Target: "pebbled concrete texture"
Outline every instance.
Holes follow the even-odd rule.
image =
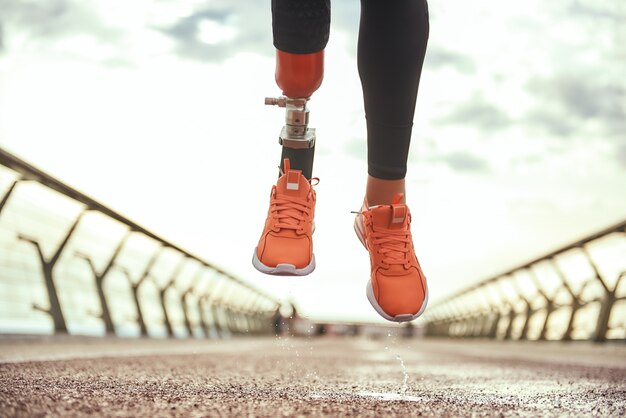
[[[451,340],[336,338],[241,338],[223,341],[86,339],[66,337],[36,339],[0,338],[0,416],[175,416],[207,417],[220,416],[252,417],[301,416],[503,416],[507,417],[564,416],[600,416],[613,417],[626,415],[626,349],[625,345],[605,345],[542,343],[511,343]]]

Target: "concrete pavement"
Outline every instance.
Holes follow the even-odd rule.
[[[239,338],[224,341],[72,338],[4,338],[0,339],[0,416],[81,416],[94,414],[108,416],[360,416],[626,416],[626,347],[622,344],[593,345],[587,344],[492,342],[457,340],[407,340],[395,337],[372,340],[361,338]]]

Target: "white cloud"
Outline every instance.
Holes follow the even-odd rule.
[[[225,41],[229,41],[235,38],[237,31],[233,28],[216,21],[208,19],[204,19],[200,21],[198,28],[198,36],[199,40],[210,45],[215,45]]]

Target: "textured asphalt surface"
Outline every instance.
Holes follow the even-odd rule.
[[[251,417],[306,416],[594,416],[618,417],[626,415],[626,348],[624,344],[597,346],[586,344],[565,345],[558,343],[493,343],[476,341],[403,339],[395,337],[372,340],[364,338],[242,338],[223,341],[171,341],[92,339],[21,339],[0,337],[0,416],[82,416],[89,415],[120,416],[222,416]]]

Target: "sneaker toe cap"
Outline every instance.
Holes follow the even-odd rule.
[[[386,276],[379,271],[373,283],[374,294],[380,307],[389,315],[393,317],[400,315],[414,315],[418,313],[423,306],[426,296],[426,289],[425,282],[422,276],[417,272],[403,276]]]
[[[269,235],[265,238],[264,243],[257,248],[257,256],[262,263],[269,267],[275,267],[279,264],[290,264],[299,269],[308,266],[311,261],[312,253],[310,241],[307,237],[297,238],[285,238]]]

